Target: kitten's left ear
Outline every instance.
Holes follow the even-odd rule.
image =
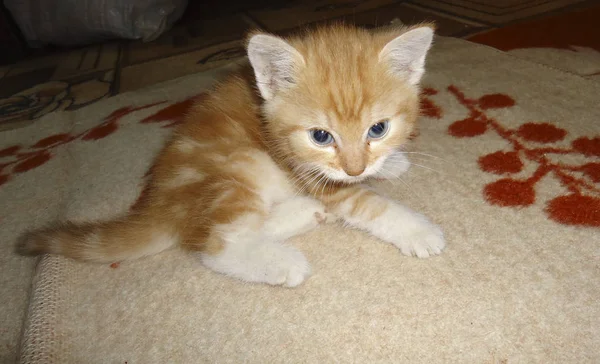
[[[296,73],[299,66],[304,64],[304,58],[294,47],[281,38],[275,36],[264,34],[257,34],[250,37],[247,48],[249,60],[254,70],[258,88],[265,101],[271,99],[277,91],[292,86],[295,82]]]
[[[431,27],[423,26],[408,31],[397,37],[385,45],[379,55],[380,62],[387,62],[393,73],[408,80],[408,82],[414,85],[419,83],[423,75],[426,55],[432,43],[434,31]]]

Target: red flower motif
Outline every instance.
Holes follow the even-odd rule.
[[[113,133],[117,130],[119,126],[116,121],[112,121],[107,123],[104,123],[88,131],[81,139],[87,141],[98,140],[103,138]]]
[[[134,111],[134,108],[130,106],[126,106],[118,109],[114,111],[106,117],[105,116],[105,120],[114,120],[119,119]]]
[[[53,156],[47,151],[40,151],[42,152],[36,153],[24,160],[14,166],[13,171],[15,173],[22,173],[30,170],[40,166],[49,161]]]
[[[548,203],[546,210],[549,216],[554,220],[561,223],[571,225],[596,226],[600,226],[600,199],[595,197],[587,196],[579,194],[572,194],[565,196],[560,196],[555,198]]]
[[[520,172],[523,168],[523,164],[516,152],[505,152],[500,151],[481,157],[478,162],[481,169],[487,172],[496,174],[515,173]]]
[[[185,115],[197,101],[199,99],[206,96],[203,94],[196,96],[174,104],[162,109],[156,113],[149,116],[141,120],[140,123],[157,123],[165,121],[171,121],[167,124],[162,127],[170,127],[178,124],[182,122]]]
[[[521,137],[526,140],[541,143],[550,143],[559,141],[564,139],[567,134],[565,130],[552,125],[548,123],[526,123],[521,126],[517,131],[517,135]]]
[[[21,148],[21,146],[17,145],[15,146],[10,147],[0,150],[0,157],[4,157],[11,156],[17,153]]]
[[[449,133],[456,137],[472,137],[480,135],[486,132],[487,128],[487,123],[472,117],[465,119],[455,122],[449,126]]]
[[[596,183],[600,183],[600,163],[589,163],[582,165],[579,169],[594,182]]]
[[[165,102],[161,101],[136,107],[129,106],[120,108],[114,111],[104,119],[103,123],[79,134],[75,135],[64,133],[58,134],[43,138],[29,147],[29,151],[21,152],[22,147],[18,145],[10,147],[0,150],[0,157],[12,157],[12,160],[5,163],[0,163],[0,186],[11,179],[11,174],[4,173],[5,169],[10,166],[14,166],[11,173],[22,173],[30,170],[42,165],[52,158],[50,151],[52,149],[74,140],[97,140],[105,137],[113,133],[118,129],[121,118],[133,112],[155,106]]]
[[[481,97],[478,101],[479,107],[484,110],[489,109],[501,108],[510,107],[515,105],[515,101],[510,96],[503,94],[488,94],[490,95],[485,95]]]
[[[422,94],[425,95],[430,96],[435,95],[439,92],[435,89],[430,87],[426,87],[422,89]]]
[[[573,148],[578,151],[584,155],[589,157],[592,156],[600,157],[600,137],[596,137],[591,139],[586,137],[582,137],[573,141],[572,144]]]
[[[535,201],[535,192],[532,183],[529,181],[518,181],[511,179],[502,179],[484,186],[484,195],[491,204],[502,206],[527,206],[533,204]]]
[[[429,99],[425,97],[423,97],[420,101],[420,106],[421,114],[425,116],[439,119],[442,117],[442,113],[441,108],[434,103]]]
[[[558,147],[550,147],[538,148],[529,146],[526,142],[553,143],[564,139],[568,135],[567,131],[547,123],[527,123],[514,130],[506,127],[496,120],[486,115],[482,110],[515,105],[514,100],[507,95],[499,94],[487,95],[476,100],[468,98],[455,86],[451,85],[447,88],[469,112],[469,117],[451,124],[448,130],[450,134],[459,137],[480,135],[488,129],[505,140],[512,149],[508,152],[499,151],[479,158],[479,166],[483,171],[500,174],[521,172],[523,168],[523,164],[519,157],[524,158],[539,166],[527,180],[502,179],[484,186],[483,194],[489,203],[500,206],[527,206],[533,204],[536,198],[535,185],[545,176],[551,176],[556,179],[569,191],[570,195],[557,197],[550,202],[546,211],[553,220],[564,224],[594,226],[600,226],[600,187],[594,184],[600,182],[600,163],[592,162],[577,166],[567,165],[555,162],[546,155],[552,154],[557,155],[578,154],[587,157],[600,156],[600,137],[582,137],[572,141],[572,148]],[[591,183],[588,179],[573,174],[572,172],[581,172],[595,183]]]
[[[61,143],[67,142],[71,140],[72,138],[73,137],[69,134],[65,133],[66,134],[58,134],[48,137],[42,139],[32,146],[34,148],[44,148],[52,146]]]

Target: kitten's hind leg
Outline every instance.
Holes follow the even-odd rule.
[[[333,222],[336,220],[333,214],[326,212],[325,206],[319,201],[313,198],[306,196],[296,196],[288,199],[274,206],[271,210],[264,226],[265,235],[279,241],[284,241],[292,237],[309,231],[322,224]]]
[[[209,268],[220,273],[249,282],[262,283],[273,285],[282,285],[288,287],[294,287],[300,285],[310,274],[310,265],[302,253],[293,247],[276,242],[266,241],[246,241],[242,242],[229,242],[225,244],[223,250],[217,254],[202,254],[202,262]]]
[[[227,191],[227,198],[219,203],[209,214],[209,219],[214,224],[209,229],[208,234],[195,234],[193,229],[188,233],[189,239],[184,240],[183,247],[192,250],[200,251],[203,264],[214,271],[246,281],[291,287],[301,284],[310,274],[310,266],[304,255],[298,250],[291,246],[283,244],[272,235],[265,234],[265,225],[269,209],[257,195],[252,196],[238,191]]]

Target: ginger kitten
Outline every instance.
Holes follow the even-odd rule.
[[[19,241],[18,252],[30,255],[52,253],[90,262],[115,262],[155,254],[175,245],[198,253],[203,264],[213,270],[246,281],[293,287],[303,282],[310,275],[310,266],[303,254],[284,242],[291,237],[317,227],[320,223],[341,219],[347,224],[365,230],[385,242],[395,245],[404,254],[423,258],[440,253],[445,245],[441,230],[421,215],[375,193],[364,184],[370,179],[401,175],[410,165],[401,150],[413,130],[419,111],[419,82],[423,74],[426,55],[432,42],[433,30],[429,25],[397,28],[374,32],[343,25],[320,27],[298,37],[284,38],[258,32],[249,37],[247,48],[250,64],[217,84],[206,99],[197,103],[154,163],[147,198],[128,215],[112,221],[83,224],[66,223],[27,234]]]

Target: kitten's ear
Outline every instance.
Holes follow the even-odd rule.
[[[299,67],[304,64],[304,59],[298,51],[284,40],[275,36],[264,34],[257,34],[250,37],[247,48],[249,60],[254,70],[258,88],[265,101],[271,99],[277,91],[291,86],[295,83],[296,73]]]
[[[386,62],[393,72],[399,76],[407,79],[409,83],[415,85],[419,83],[424,72],[425,61],[426,55],[432,43],[434,31],[431,27],[423,26],[408,31],[397,37],[385,45],[379,55],[380,62]]]

